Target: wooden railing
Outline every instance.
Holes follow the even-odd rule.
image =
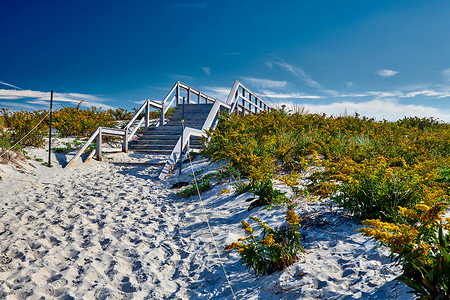
[[[70,168],[75,162],[85,151],[91,144],[96,139],[96,147],[88,156],[85,162],[89,162],[95,154],[99,161],[102,161],[102,146],[103,136],[108,136],[123,137],[122,147],[122,151],[126,153],[128,152],[128,143],[140,127],[145,123],[146,130],[151,124],[151,120],[149,116],[150,111],[150,107],[158,109],[162,109],[162,104],[155,101],[147,99],[138,110],[130,121],[126,125],[124,129],[99,127],[78,151],[65,167],[66,168]],[[144,115],[138,122],[137,119],[142,113],[144,111]]]
[[[102,140],[104,135],[111,136],[116,136],[123,137],[122,147],[122,151],[128,153],[128,144],[139,128],[143,126],[147,129],[150,125],[159,126],[163,126],[165,123],[165,115],[170,108],[181,103],[183,98],[189,104],[214,103],[219,100],[207,95],[187,85],[177,81],[165,98],[160,102],[148,99],[144,101],[144,102],[132,118],[123,129],[108,128],[100,127],[95,131],[64,168],[70,168],[91,144],[96,139],[96,147],[88,156],[85,162],[89,162],[95,154],[98,160],[102,161]],[[151,107],[160,111],[160,116],[159,120],[151,124],[150,113]],[[139,121],[138,118],[143,113],[145,114]]]
[[[214,104],[205,121],[203,125],[201,130],[188,127],[185,127],[182,134],[178,140],[177,143],[169,157],[159,176],[159,179],[164,180],[172,171],[177,161],[182,161],[184,152],[189,149],[189,142],[191,137],[194,136],[201,137],[205,136],[206,132],[212,128],[214,128],[217,123],[219,113],[221,109],[225,109],[229,111],[231,107],[225,103],[219,100],[217,100]]]
[[[230,92],[226,103],[219,100],[216,101],[207,118],[201,130],[187,127],[184,130],[163,169],[159,176],[159,179],[163,180],[171,173],[178,160],[181,164],[183,157],[183,153],[189,149],[189,145],[190,137],[194,136],[205,137],[206,132],[212,128],[214,128],[218,120],[218,116],[221,109],[225,109],[230,113],[236,112],[246,114],[258,113],[262,111],[271,110],[272,107],[255,94],[248,89],[237,80],[236,80]]]
[[[258,113],[262,111],[269,111],[273,108],[258,96],[247,88],[241,83],[237,80],[235,80],[234,84],[228,96],[226,103],[232,107],[230,113],[234,112],[238,112],[242,114],[249,114]]]
[[[204,136],[208,130],[215,127],[218,119],[218,115],[221,109],[225,109],[230,113],[237,112],[243,114],[251,114],[273,109],[272,107],[236,79],[225,103],[216,98],[213,98],[185,84],[178,82],[175,84],[165,98],[160,102],[148,99],[143,104],[123,129],[99,127],[79,150],[64,168],[70,168],[74,163],[91,144],[96,139],[96,147],[88,156],[85,162],[87,162],[95,155],[98,160],[102,161],[102,140],[104,135],[110,136],[123,137],[122,148],[122,152],[128,152],[128,144],[139,128],[143,126],[147,129],[150,125],[159,126],[164,126],[165,122],[165,115],[170,108],[181,103],[183,101],[188,104],[215,103],[214,104],[201,130],[187,127],[183,131],[177,143],[159,177],[161,179],[166,178],[171,171],[178,160],[182,159],[183,154],[189,146],[189,140],[191,136]],[[160,118],[152,124],[149,116],[151,107],[160,111]],[[139,121],[138,118],[143,113],[145,114]]]

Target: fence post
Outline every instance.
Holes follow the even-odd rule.
[[[48,153],[49,151],[48,162],[48,167],[51,167],[51,152],[52,134],[52,112],[53,94],[53,90],[51,90],[50,107],[49,127],[49,148]]]
[[[99,131],[97,138],[97,153],[96,153],[98,161],[102,162],[102,129],[100,126]]]

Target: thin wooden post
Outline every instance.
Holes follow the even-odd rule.
[[[160,126],[163,126],[165,122],[164,109],[165,111],[165,103],[163,102],[161,103],[162,105],[160,119]]]
[[[184,124],[185,102],[185,98],[183,97],[182,111],[181,124],[181,136],[180,155],[180,161],[179,174],[181,174],[182,170],[182,161],[183,155],[184,137]],[[188,92],[188,99],[189,97],[189,90]]]
[[[128,153],[128,128],[125,128],[125,132],[123,140],[122,148],[122,152]]]
[[[190,94],[191,88],[189,87],[187,91],[187,103],[190,104],[190,96],[191,92]],[[183,107],[185,103],[184,97],[183,100]]]
[[[176,92],[176,103],[177,107],[179,105],[179,101],[180,91],[179,82],[177,83]]]
[[[99,131],[97,138],[97,157],[98,161],[102,162],[102,129],[100,126]]]
[[[149,118],[150,108],[150,104],[147,100],[146,104],[145,115],[145,129],[147,130],[149,126]]]
[[[52,134],[52,112],[53,94],[53,90],[51,90],[50,107],[49,127],[49,148],[48,153],[49,151],[48,162],[48,167],[51,167],[51,152]]]

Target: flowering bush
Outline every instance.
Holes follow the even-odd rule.
[[[46,111],[36,111],[32,112],[26,111],[18,111],[12,112],[5,108],[1,108],[2,119],[4,124],[3,126],[12,134],[8,135],[10,144],[14,144],[31,131],[47,113]],[[44,144],[44,137],[47,132],[48,134],[48,120],[46,125],[44,121],[20,144],[23,146],[32,146],[39,147]],[[5,140],[6,135],[2,136]]]
[[[403,223],[391,223],[383,222],[377,219],[363,221],[363,224],[370,226],[359,230],[366,235],[373,237],[382,244],[390,248],[392,257],[399,262],[403,263],[403,274],[396,279],[403,281],[412,288],[417,295],[423,297],[422,299],[438,299],[439,297],[447,299],[450,295],[450,257],[448,253],[449,249],[448,245],[450,238],[448,232],[444,234],[444,229],[450,230],[450,217],[444,222],[441,217],[448,205],[446,202],[439,202],[430,207],[424,204],[418,204],[412,209],[400,207],[398,209],[403,218]]]
[[[290,114],[275,110],[254,115],[222,115],[216,129],[209,133],[210,140],[203,153],[213,161],[226,161],[239,172],[241,176],[249,180],[252,188],[263,185],[269,188],[268,182],[274,179],[277,173],[307,173],[307,188],[300,192],[314,198],[332,197],[360,218],[381,218],[386,221],[398,218],[398,205],[410,208],[423,200],[428,206],[440,200],[444,195],[449,193],[449,176],[445,175],[449,164],[450,142],[450,125],[431,119],[407,118],[394,122],[380,122],[357,115],[344,117],[331,117],[315,114]]]
[[[76,107],[64,107],[54,112],[53,117],[52,124],[62,137],[73,136],[87,137],[93,133],[99,126],[108,127],[114,127],[116,124],[114,117],[109,111],[102,111],[95,107],[87,108],[81,108],[81,101]]]
[[[241,254],[241,262],[245,265],[248,270],[253,270],[256,275],[261,274],[269,274],[293,264],[298,258],[298,252],[304,250],[300,245],[301,241],[300,228],[299,224],[300,220],[293,210],[286,211],[286,225],[274,229],[270,228],[267,224],[255,217],[249,218],[258,223],[261,233],[256,236],[254,230],[249,223],[245,221],[241,221],[242,227],[245,231],[247,237],[238,239],[240,240],[226,246],[225,250],[231,250],[235,249]]]

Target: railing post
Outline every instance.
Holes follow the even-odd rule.
[[[164,111],[165,109],[165,104],[164,102],[160,103],[162,104],[161,112],[160,121],[160,126],[163,126],[165,121]]]
[[[102,162],[102,129],[100,126],[99,131],[99,133],[97,137],[97,153],[96,153],[98,161]]]
[[[128,153],[128,129],[126,126],[125,131],[125,132],[123,140],[122,148],[122,152]]]
[[[176,92],[176,103],[177,107],[179,105],[179,101],[180,91],[179,82],[177,83]]]
[[[185,97],[183,97],[182,109],[181,126],[181,137],[180,156],[180,163],[179,174],[181,174],[182,170],[182,160],[183,156],[184,140],[184,115],[185,109],[184,111],[185,105]],[[188,92],[188,100],[189,98],[189,90]]]
[[[190,96],[191,92],[190,94],[191,88],[189,87],[187,91],[187,104],[190,104]],[[185,103],[184,97],[183,100],[183,107]]]
[[[149,118],[150,108],[150,104],[147,100],[146,104],[145,113],[145,129],[147,130],[149,126]]]

